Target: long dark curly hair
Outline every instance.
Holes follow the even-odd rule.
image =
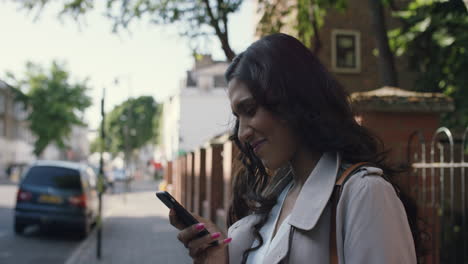
[[[357,123],[349,101],[349,95],[319,61],[317,57],[297,39],[286,34],[278,33],[261,38],[236,57],[226,71],[225,77],[228,82],[235,78],[244,82],[258,104],[288,123],[303,144],[311,150],[321,153],[328,152],[340,152],[343,162],[352,164],[363,161],[370,162],[383,169],[387,177],[398,172],[385,162],[387,154],[381,140],[364,127]],[[231,138],[240,150],[239,160],[243,165],[238,170],[233,181],[233,194],[227,222],[228,226],[239,219],[251,213],[261,214],[261,220],[254,228],[254,235],[260,242],[258,246],[248,249],[244,252],[242,264],[246,262],[249,253],[263,246],[263,239],[258,230],[266,223],[270,211],[276,203],[279,193],[290,176],[284,168],[274,173],[267,170],[248,144],[241,142],[238,137],[239,122],[236,121]],[[410,223],[414,228],[415,212],[408,212]]]

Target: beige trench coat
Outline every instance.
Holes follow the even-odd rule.
[[[340,264],[405,264],[416,263],[414,244],[404,208],[391,185],[381,177],[382,169],[371,167],[364,167],[349,179],[344,188],[337,206],[336,219],[336,235],[338,258]],[[324,153],[305,183],[297,199],[289,220],[289,234],[282,237],[276,247],[271,249],[263,262],[264,264],[287,263],[305,263],[318,264],[329,263],[329,247],[331,210],[329,200],[332,193],[337,175],[343,170],[340,155],[335,153]],[[228,229],[228,236],[232,238],[229,248],[229,264],[236,264],[241,262],[244,250],[251,247],[254,240],[253,227],[259,220],[259,215],[248,215],[235,223]]]

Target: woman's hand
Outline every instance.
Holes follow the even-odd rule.
[[[183,243],[185,247],[189,249],[189,254],[193,259],[195,264],[227,263],[228,259],[227,244],[232,241],[224,235],[218,227],[209,220],[201,217],[197,215],[193,215],[200,223],[186,228],[178,219],[175,211],[171,210],[169,214],[170,223],[180,231],[177,237]],[[206,229],[211,233],[201,237],[197,237],[197,234]],[[214,246],[210,244],[215,241],[218,241],[218,245]]]

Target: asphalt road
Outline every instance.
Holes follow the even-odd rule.
[[[76,234],[53,230],[42,230],[38,227],[28,227],[25,231],[25,235],[16,235],[13,230],[13,226],[14,208],[16,199],[17,185],[5,182],[0,180],[0,264],[40,264],[44,263],[51,264],[63,264],[79,246],[83,240],[80,240]],[[103,211],[104,215],[118,204],[126,203],[127,197],[126,192],[136,193],[151,190],[155,190],[158,183],[154,183],[150,185],[134,184],[128,187],[123,183],[116,183],[113,194],[106,194],[103,207]]]
[[[26,230],[25,234],[21,236],[15,235],[13,228],[14,209],[16,196],[17,186],[10,184],[0,184],[0,263],[5,264],[27,264],[40,263],[61,264],[65,262],[68,257],[81,242],[76,235],[63,233],[51,230],[41,230],[37,227],[31,227]]]

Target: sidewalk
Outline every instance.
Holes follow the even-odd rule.
[[[17,183],[18,182],[14,182],[10,179],[6,177],[8,176],[0,175],[0,185],[16,185]]]
[[[97,261],[96,254],[97,235],[96,228],[90,235],[75,251],[67,260],[66,264],[86,264],[99,263],[108,264],[153,263],[178,264],[191,263],[186,250],[176,239],[177,231],[168,223],[168,209],[154,196],[158,185],[153,181],[132,182],[131,192],[127,194],[117,194],[105,196],[105,207],[102,234],[102,243],[101,260]]]

